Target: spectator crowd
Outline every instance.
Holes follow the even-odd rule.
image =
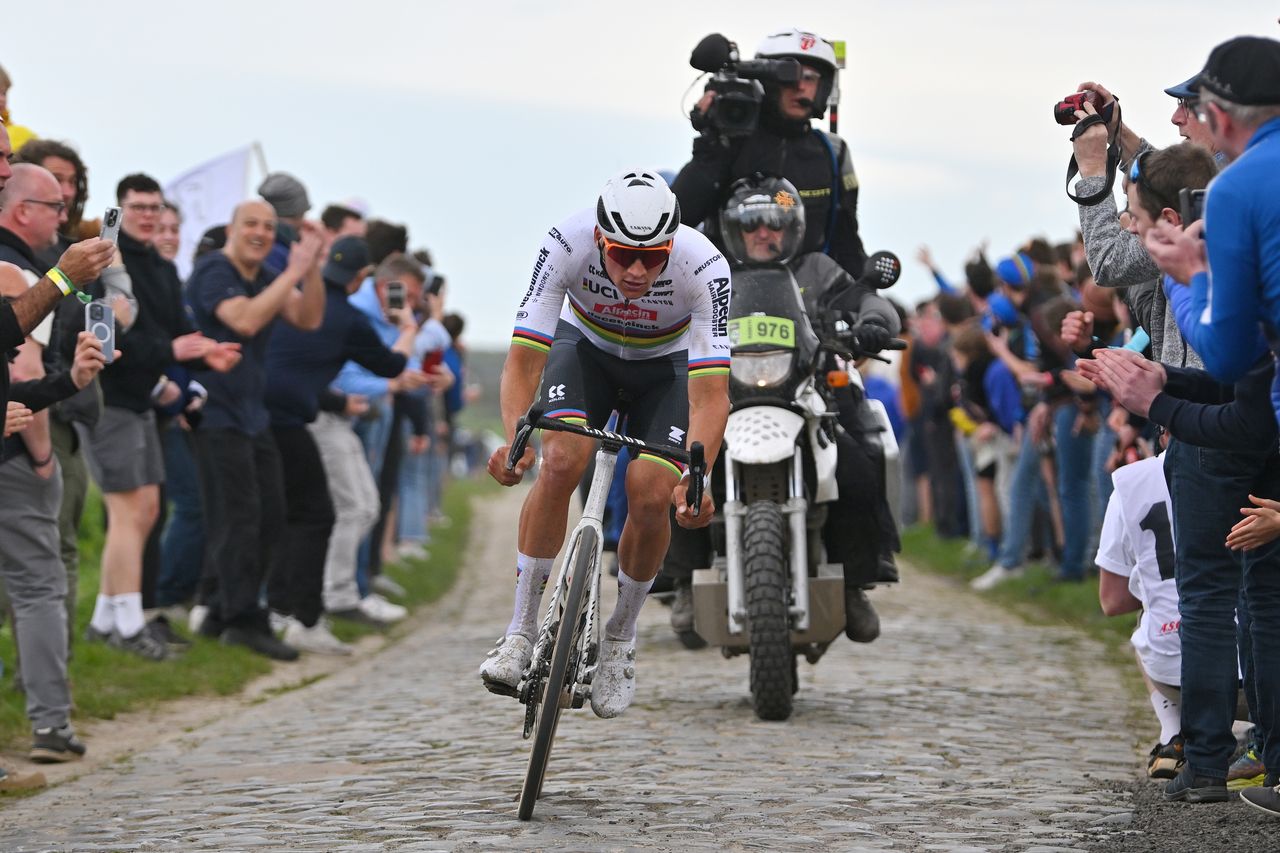
[[[0,336],[10,355],[0,392],[6,415],[0,462],[0,586],[18,650],[11,684],[23,692],[34,735],[30,758],[40,763],[74,760],[87,752],[71,725],[67,660],[79,643],[104,643],[163,666],[191,645],[186,630],[286,662],[304,653],[347,656],[353,648],[333,635],[331,619],[383,628],[407,616],[403,589],[382,571],[384,561],[426,556],[433,526],[449,523],[440,508],[464,386],[463,318],[446,310],[446,283],[426,250],[411,251],[406,226],[370,217],[360,200],[328,205],[316,220],[305,184],[283,172],[270,173],[224,224],[203,234],[187,281],[177,272],[181,212],[148,173],[128,174],[117,184],[118,235],[111,239],[109,222],[86,219],[88,159],[70,143],[38,136],[8,120],[9,77],[0,69]],[[84,634],[74,631],[80,532],[83,525],[105,525],[98,595]],[[42,774],[0,770],[0,791],[40,786]],[[85,517],[90,481],[102,492],[103,516]]]
[[[1280,487],[1274,355],[1280,310],[1280,41],[1242,36],[1216,47],[1202,72],[1164,91],[1175,101],[1171,119],[1183,141],[1158,149],[1125,124],[1111,92],[1093,81],[1079,87],[1097,94],[1096,103],[1080,103],[1071,142],[1080,230],[1058,245],[1037,237],[991,263],[983,246],[965,263],[963,285],[951,283],[925,247],[917,257],[932,271],[940,292],[903,313],[911,344],[899,363],[867,388],[897,414],[904,459],[903,518],[932,523],[940,537],[968,537],[967,553],[989,567],[971,581],[975,590],[989,590],[1022,576],[1029,561],[1040,559],[1056,567],[1055,582],[1074,583],[1097,571],[1101,606],[1107,615],[1143,611],[1132,640],[1162,733],[1147,766],[1171,800],[1220,801],[1237,789],[1247,804],[1280,814],[1280,678],[1273,652],[1280,647]],[[1127,204],[1118,209],[1111,184],[1117,176]]]

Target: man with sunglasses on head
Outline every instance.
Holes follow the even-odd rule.
[[[501,485],[516,485],[535,460],[530,448],[509,472],[505,463],[518,420],[536,401],[549,417],[602,428],[621,397],[629,403],[621,431],[646,442],[682,446],[702,442],[709,467],[718,455],[728,414],[729,341],[726,334],[731,280],[727,263],[707,238],[680,222],[680,205],[657,172],[637,170],[618,174],[606,184],[596,203],[549,230],[537,255],[528,288],[518,307],[512,343],[501,378],[501,407],[508,443],[492,454],[487,469]],[[669,506],[681,527],[706,527],[715,509],[707,489],[697,516],[685,503],[685,475],[661,457],[640,453],[626,469],[628,516],[619,544],[618,602],[605,628],[591,701],[594,713],[614,718],[629,706],[635,691],[636,619],[661,564],[670,537]],[[569,501],[594,451],[593,441],[569,433],[545,432],[540,473],[525,502],[519,530],[515,610],[504,636],[479,669],[489,691],[513,696],[529,663],[541,616],[540,600],[565,534]]]

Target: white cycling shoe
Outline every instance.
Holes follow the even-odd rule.
[[[512,634],[505,637],[491,650],[479,669],[479,673],[487,689],[491,692],[502,695],[516,696],[518,687],[531,660],[533,649],[533,642],[519,634]]]
[[[634,697],[636,685],[635,659],[636,655],[635,641],[616,641],[605,639],[600,643],[599,660],[591,685],[591,706],[594,713],[600,718],[613,718],[623,713],[630,705]]]

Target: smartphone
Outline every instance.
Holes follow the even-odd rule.
[[[439,295],[446,282],[445,276],[436,274],[438,275],[433,275],[432,280],[428,287],[428,292],[432,295]]]
[[[100,235],[102,239],[114,243],[118,243],[118,234],[120,229],[121,215],[121,208],[112,206],[107,208],[104,214],[102,227]]]
[[[115,318],[113,309],[105,303],[100,301],[94,301],[85,306],[86,323],[84,327],[102,342],[105,359],[107,364],[112,363],[114,355]]]
[[[434,367],[442,363],[443,355],[442,349],[425,354],[422,360],[421,368],[424,373],[430,373]]]
[[[1206,190],[1200,189],[1195,190],[1184,188],[1179,191],[1180,213],[1184,229],[1203,217]]]
[[[399,310],[405,308],[406,296],[406,288],[404,283],[400,281],[390,281],[387,286],[388,309]]]

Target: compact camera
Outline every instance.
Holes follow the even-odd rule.
[[[764,94],[763,81],[794,85],[800,81],[800,63],[794,59],[768,59],[740,60],[737,45],[717,32],[705,37],[695,48],[690,59],[691,67],[714,75],[707,87],[716,94],[705,114],[695,109],[690,115],[696,131],[710,130],[728,139],[750,136],[757,127]]]
[[[1085,103],[1092,104],[1104,121],[1109,124],[1111,120],[1115,104],[1114,100],[1105,106],[1101,105],[1102,97],[1098,92],[1091,90],[1084,90],[1065,97],[1054,106],[1054,118],[1057,123],[1063,125],[1075,125],[1079,120],[1074,113],[1079,110],[1083,110]]]

